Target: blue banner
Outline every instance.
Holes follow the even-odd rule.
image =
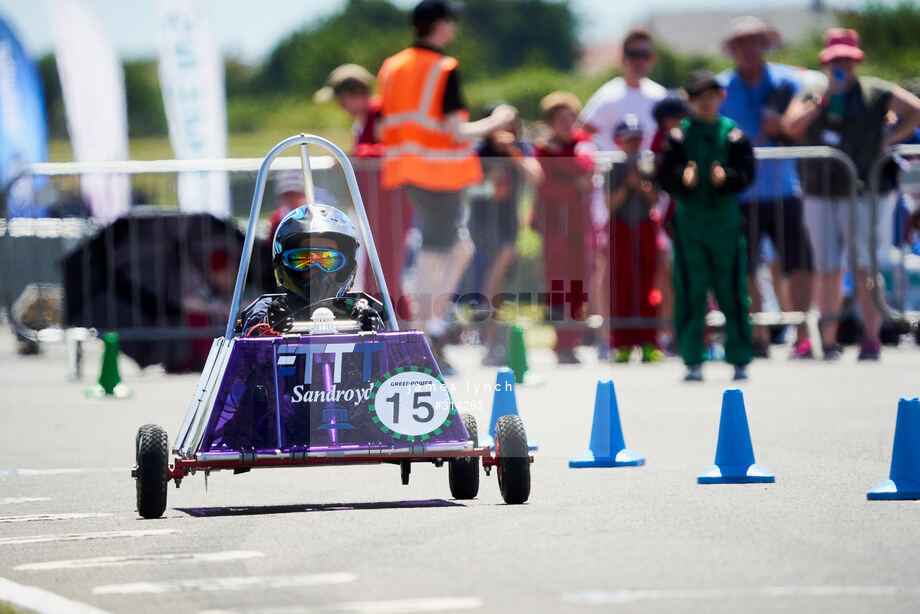
[[[23,167],[34,163],[47,161],[47,129],[42,85],[36,63],[27,56],[20,42],[6,22],[0,18],[0,173],[1,189],[11,188],[8,194],[9,217],[43,217],[47,208],[36,205],[31,181],[22,181],[11,187],[9,183]]]

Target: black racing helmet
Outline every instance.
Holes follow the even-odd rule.
[[[356,273],[356,257],[359,244],[356,229],[346,214],[335,207],[321,204],[300,206],[286,215],[279,224],[273,239],[272,247],[274,272],[278,284],[301,298],[309,305],[323,299],[342,296],[352,287]],[[321,238],[332,239],[336,244],[336,248],[301,248],[303,239],[316,239]]]

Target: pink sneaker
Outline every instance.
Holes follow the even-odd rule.
[[[791,358],[796,359],[813,359],[814,357],[812,346],[810,339],[806,338],[795,345],[792,353]]]
[[[858,361],[864,361],[868,360],[877,361],[880,359],[881,343],[879,339],[871,339],[867,337],[863,339],[860,345],[858,356]]]

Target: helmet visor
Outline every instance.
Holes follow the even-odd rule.
[[[333,249],[295,248],[283,252],[283,259],[286,266],[296,271],[305,271],[317,267],[328,273],[334,273],[342,269],[347,264],[347,258],[342,252]]]

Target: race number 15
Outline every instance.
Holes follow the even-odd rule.
[[[441,382],[433,376],[417,372],[403,372],[395,375],[383,382],[376,394],[375,413],[382,423],[396,433],[415,436],[429,433],[441,426],[450,413],[451,403],[449,395]]]
[[[415,392],[413,396],[413,402],[412,406],[413,412],[412,417],[416,422],[423,423],[429,422],[433,419],[435,414],[434,407],[423,399],[432,397],[432,392]],[[392,404],[393,422],[399,425],[400,421],[399,407],[401,395],[397,393],[385,400]],[[424,409],[424,416],[413,411],[417,409]]]

